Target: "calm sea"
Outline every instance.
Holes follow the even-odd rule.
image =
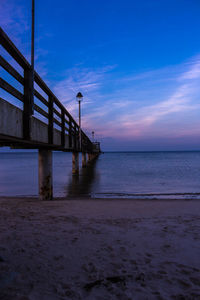
[[[102,154],[96,161],[86,168],[81,170],[79,177],[71,175],[71,153],[65,153],[55,152],[53,156],[53,167],[54,195],[58,197],[81,197],[89,196],[95,198],[103,198],[107,197],[112,198],[145,198],[162,199],[169,198],[178,199],[180,198],[189,199],[193,198],[200,199],[200,152],[110,152]],[[38,172],[37,157],[37,153],[20,153],[12,152],[10,153],[0,153],[0,196],[37,196],[38,192],[38,180],[37,176]]]

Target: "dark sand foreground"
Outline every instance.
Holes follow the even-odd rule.
[[[41,202],[36,199],[0,199],[0,299],[7,300],[28,300],[85,299],[90,300],[131,299],[200,299],[200,201],[191,200],[183,201],[104,200],[84,200]]]

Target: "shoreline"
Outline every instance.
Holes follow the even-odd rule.
[[[65,197],[53,197],[53,199],[51,200],[39,200],[39,196],[0,196],[0,201],[7,200],[19,200],[23,201],[27,200],[27,201],[31,200],[41,202],[45,202],[64,201],[111,201],[154,201],[152,202],[161,201],[200,201],[200,198],[140,198],[132,197],[134,198],[129,197],[125,198],[115,197],[91,197],[85,196],[79,195],[81,196]]]
[[[163,201],[158,200],[104,199],[80,199],[66,200],[56,199],[52,201],[37,201],[33,198],[0,198],[0,299],[19,300],[47,300],[68,299],[72,300],[117,299],[127,300],[140,299],[200,299],[200,263],[199,259],[200,247],[200,202],[196,200],[167,200]]]

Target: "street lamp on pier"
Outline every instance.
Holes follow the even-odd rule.
[[[83,99],[83,94],[82,96],[81,92],[78,92],[76,96],[76,99],[79,105],[79,145],[80,151],[82,147],[81,146],[82,141],[81,140],[81,102]]]
[[[35,29],[35,0],[32,0],[32,10],[31,33],[31,86],[30,103],[30,115],[33,115],[34,113],[34,47]]]

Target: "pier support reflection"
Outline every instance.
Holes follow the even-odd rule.
[[[70,182],[66,188],[67,199],[68,198],[86,198],[91,197],[92,188],[93,184],[97,182],[98,178],[98,175],[96,171],[97,158],[90,161],[88,162],[86,167],[82,168],[79,174],[80,175],[72,175],[71,181]]]

